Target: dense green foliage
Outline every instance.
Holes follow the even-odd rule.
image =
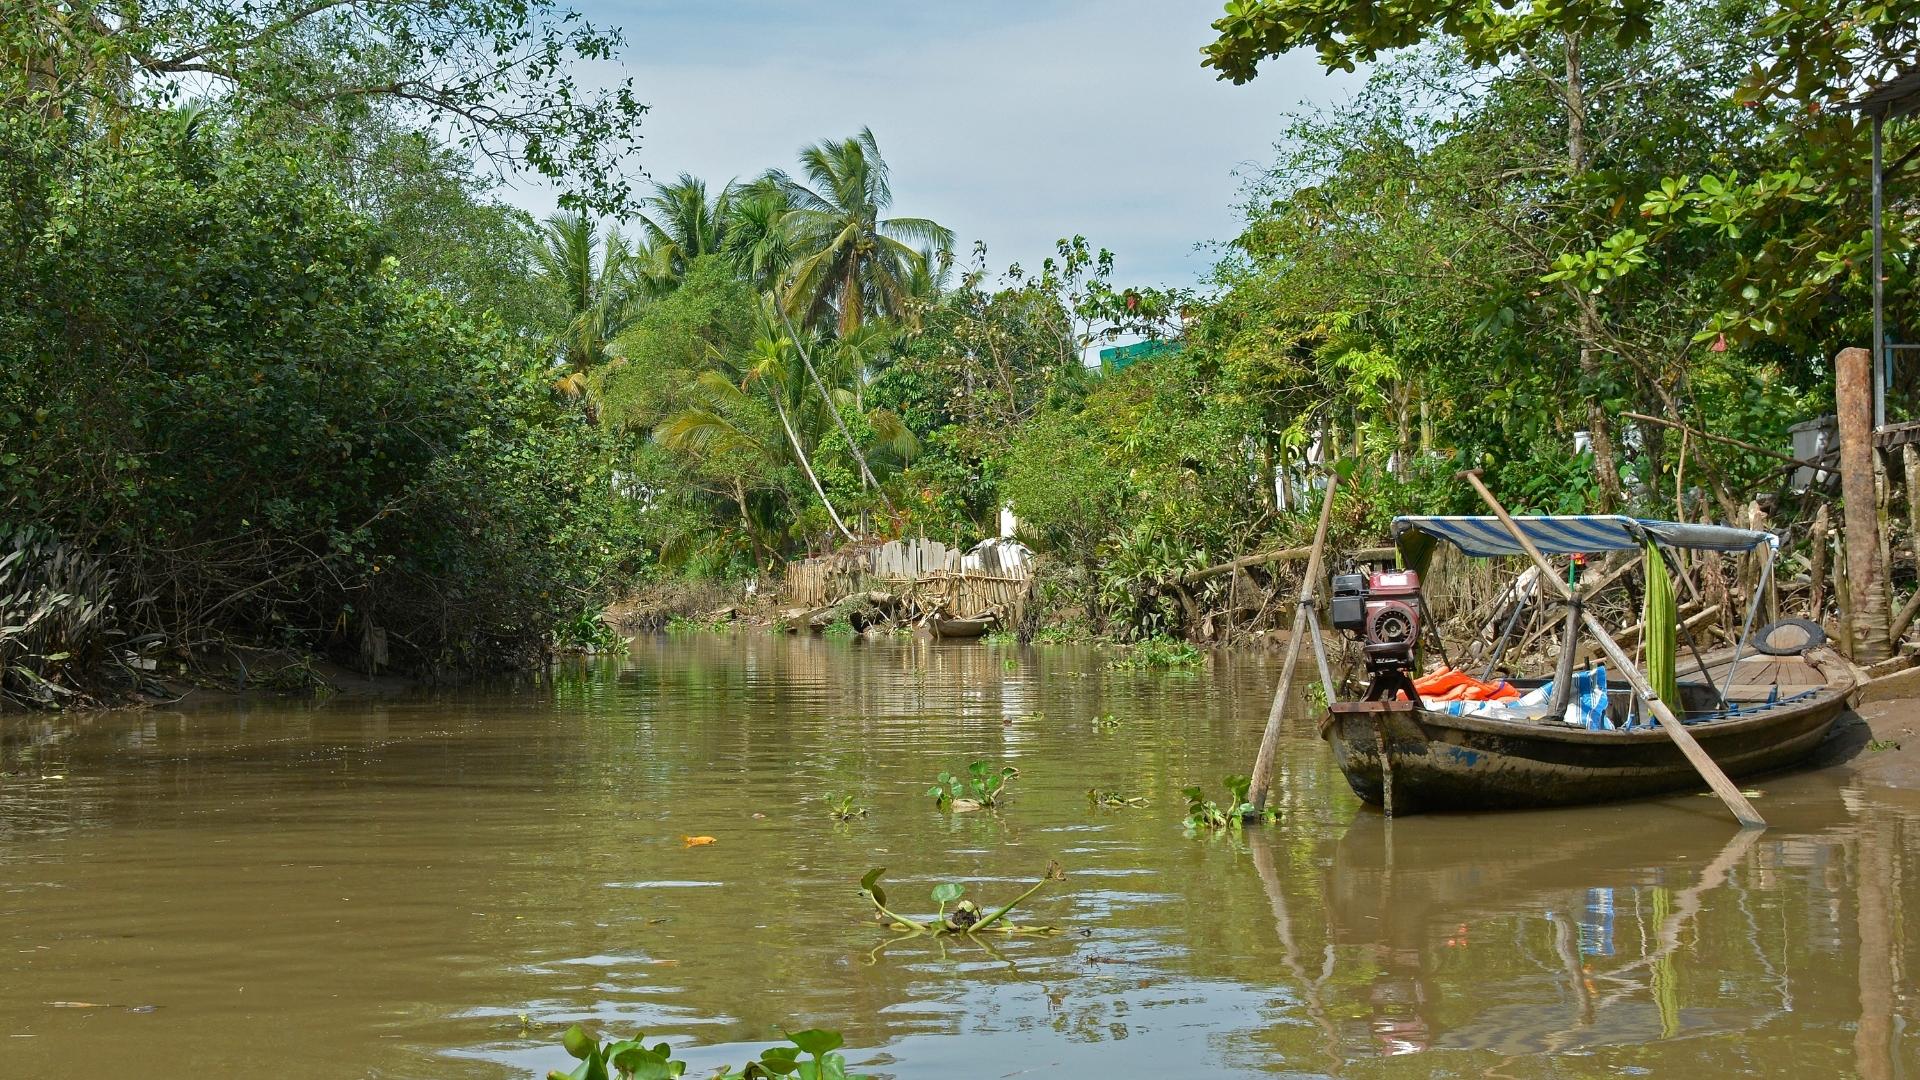
[[[1294,117],[1268,170],[1246,186],[1244,230],[1225,249],[1205,296],[1178,299],[1180,348],[1100,380],[1033,416],[995,476],[1037,540],[1075,565],[1050,586],[1101,625],[1202,635],[1238,607],[1226,574],[1183,585],[1191,571],[1245,552],[1303,542],[1310,525],[1307,465],[1335,462],[1351,476],[1335,520],[1336,537],[1376,539],[1394,512],[1478,510],[1450,479],[1457,468],[1479,466],[1513,507],[1554,513],[1609,509],[1732,520],[1749,496],[1781,491],[1779,464],[1620,415],[1630,410],[1785,449],[1787,426],[1830,409],[1832,353],[1867,338],[1866,126],[1832,104],[1912,60],[1912,12],[1842,3],[1574,5],[1349,4],[1273,0],[1230,4],[1205,62],[1240,82],[1273,53],[1314,47],[1329,68],[1373,62],[1364,91],[1342,108]],[[1910,178],[1916,171],[1912,122],[1888,125],[1890,323],[1912,324]]]
[[[182,1],[131,12],[32,4],[1,36],[0,248],[11,286],[0,297],[0,511],[102,561],[113,584],[100,595],[122,635],[160,636],[174,659],[225,658],[229,643],[331,655],[367,670],[472,671],[542,659],[558,626],[600,635],[594,618],[616,579],[644,558],[626,539],[632,504],[613,495],[609,436],[550,389],[551,345],[564,307],[528,260],[535,232],[526,216],[490,201],[467,156],[424,133],[432,110],[467,110],[466,149],[486,148],[563,180],[615,144],[638,109],[574,94],[569,76],[538,56],[603,54],[613,39],[572,25],[546,5],[236,7]],[[478,50],[505,62],[494,78],[477,80],[448,68]],[[211,96],[177,107],[178,72],[211,75]],[[585,178],[582,198],[618,196],[601,179]]]
[[[111,144],[69,142],[71,127],[14,115],[7,142],[20,150],[0,225],[20,287],[0,299],[0,329],[9,361],[0,377],[0,421],[10,434],[0,493],[8,508],[93,551],[111,554],[142,623],[185,643],[216,628],[260,642],[391,656],[403,666],[482,667],[539,654],[549,626],[595,599],[619,531],[615,502],[582,496],[607,482],[600,433],[551,399],[540,354],[528,352],[500,322],[414,280],[388,249],[389,234],[275,149],[261,150],[205,124],[188,137],[158,118]]]
[[[0,511],[108,564],[122,624],[190,648],[233,638],[416,668],[477,667],[539,656],[554,634],[604,638],[591,613],[621,583],[658,571],[725,579],[765,576],[802,555],[899,535],[973,544],[1011,507],[1046,562],[1041,611],[1121,637],[1207,637],[1269,617],[1270,570],[1196,575],[1204,567],[1304,538],[1320,469],[1349,476],[1335,524],[1338,539],[1376,538],[1394,512],[1468,509],[1449,476],[1477,465],[1517,510],[1610,509],[1733,517],[1748,494],[1777,486],[1777,465],[1622,416],[1636,411],[1769,445],[1827,404],[1829,355],[1866,334],[1865,125],[1834,104],[1912,56],[1912,11],[1827,0],[1513,7],[1235,0],[1205,63],[1242,82],[1272,53],[1312,47],[1330,68],[1371,64],[1365,89],[1343,108],[1290,118],[1270,167],[1247,181],[1241,227],[1199,291],[1121,288],[1108,254],[1075,237],[1039,266],[989,274],[984,250],[957,267],[948,229],[902,212],[873,132],[802,146],[795,167],[720,186],[686,175],[633,192],[618,168],[642,110],[625,89],[583,95],[568,64],[605,57],[618,41],[546,3],[240,5],[173,0],[156,8],[33,4],[4,27],[0,241],[18,286],[0,298]],[[1892,320],[1911,321],[1913,123],[1889,124]],[[568,210],[541,225],[497,202],[475,160],[541,172],[566,185]],[[1088,366],[1090,349],[1129,336],[1163,344],[1121,371]]]

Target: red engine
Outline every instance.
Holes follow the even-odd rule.
[[[1410,660],[1420,632],[1420,579],[1418,573],[1410,570],[1378,571],[1370,575],[1366,594],[1362,638],[1369,656],[1403,655]]]
[[[1421,582],[1417,571],[1385,570],[1366,575],[1354,574],[1334,576],[1330,610],[1335,628],[1355,635],[1361,643],[1370,682],[1366,700],[1384,700],[1399,696],[1419,700],[1410,679],[1421,630]]]

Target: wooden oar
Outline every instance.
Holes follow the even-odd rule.
[[[1270,785],[1285,704],[1290,695],[1303,639],[1311,634],[1321,675],[1330,705],[1333,698],[1333,685],[1319,635],[1319,625],[1313,609],[1338,478],[1337,474],[1328,471],[1326,490],[1300,593],[1279,686],[1272,702],[1251,778],[1249,800],[1256,810],[1263,810]]]
[[[1581,613],[1584,624],[1610,660],[1631,684],[1675,744],[1732,813],[1743,828],[1766,828],[1766,822],[1686,729],[1667,704],[1657,697],[1648,681],[1595,617],[1583,608]],[[1478,470],[1468,470],[1458,474],[1470,483],[1499,519],[1503,526],[1540,569],[1543,578],[1552,582],[1567,603],[1575,601],[1567,584],[1555,575],[1549,563],[1482,481]]]

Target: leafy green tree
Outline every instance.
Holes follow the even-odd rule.
[[[1498,7],[1468,0],[1390,0],[1386,3],[1369,3],[1364,0],[1229,0],[1224,15],[1212,24],[1219,37],[1203,49],[1205,65],[1219,70],[1221,78],[1243,84],[1253,78],[1262,60],[1301,48],[1316,48],[1323,67],[1349,71],[1389,51],[1417,45],[1440,34],[1460,41],[1470,62],[1481,66],[1536,51],[1541,44],[1606,35],[1625,45],[1646,37],[1658,6],[1651,0],[1573,0],[1559,3],[1533,2]]]
[[[351,144],[337,152],[306,152],[306,139],[291,144],[316,177],[324,173],[351,209],[365,216],[381,231],[399,272],[476,312],[489,312],[513,335],[544,346],[558,337],[568,317],[561,296],[535,273],[534,252],[542,237],[541,227],[528,213],[494,200],[497,181],[478,172],[469,156],[382,116],[375,116],[335,137]],[[194,105],[174,110],[195,138],[235,138],[236,122],[226,108]]]
[[[630,196],[623,161],[635,148],[643,106],[626,80],[605,89],[588,89],[574,77],[573,63],[611,60],[621,43],[619,32],[595,27],[553,0],[449,0],[430,4],[351,0],[107,0],[77,5],[45,0],[24,0],[10,7],[0,37],[9,94],[30,94],[60,111],[80,110],[113,125],[131,122],[138,102],[192,85],[264,130],[325,132],[349,129],[376,111],[427,130],[447,132],[462,151],[507,168],[525,168],[567,184],[567,200],[603,210],[621,208]]]
[[[549,393],[549,361],[483,313],[475,315],[401,270],[380,224],[351,209],[327,179],[290,166],[281,149],[210,128],[184,141],[174,116],[133,114],[115,139],[94,138],[78,116],[0,109],[0,131],[12,152],[0,166],[0,242],[19,286],[0,296],[0,422],[0,505],[84,550],[111,554],[131,623],[185,647],[227,638],[328,652],[360,665],[467,671],[541,659],[556,624],[600,603],[623,555],[624,506],[609,498],[608,450],[599,434]]]
[[[1634,191],[1639,217],[1582,251],[1563,254],[1555,273],[1599,294],[1635,287],[1650,275],[1711,259],[1720,288],[1709,314],[1694,327],[1696,340],[1716,344],[1771,344],[1822,357],[1870,338],[1871,211],[1870,124],[1843,106],[1862,86],[1890,77],[1909,65],[1916,45],[1914,8],[1810,1],[1773,5],[1751,26],[1750,64],[1737,84],[1736,102],[1751,121],[1733,133],[1723,154],[1695,169],[1674,167]],[[1912,179],[1920,175],[1920,132],[1910,119],[1894,118],[1885,126],[1887,285],[1885,290],[1894,326],[1912,326],[1920,315],[1912,294],[1915,231],[1906,227],[1914,202]]]
[[[1697,90],[1719,93],[1738,76],[1740,58],[1723,47],[1724,34],[1740,31],[1738,17],[1710,8],[1679,7],[1668,13],[1643,0],[1636,3],[1531,4],[1496,11],[1462,3],[1334,4],[1275,2],[1230,5],[1204,61],[1237,82],[1252,78],[1261,58],[1296,48],[1317,46],[1323,66],[1349,68],[1386,50],[1438,39],[1452,43],[1471,69],[1505,66],[1476,116],[1497,123],[1530,122],[1535,132],[1511,128],[1504,147],[1524,156],[1497,158],[1490,193],[1519,195],[1502,266],[1523,257],[1535,283],[1546,282],[1558,296],[1556,308],[1576,346],[1586,429],[1591,435],[1601,508],[1617,507],[1624,498],[1620,440],[1611,416],[1624,388],[1670,398],[1659,369],[1671,363],[1670,333],[1654,343],[1570,277],[1555,272],[1558,257],[1584,251],[1618,227],[1618,215],[1633,191],[1638,153],[1658,154],[1689,146],[1689,105],[1708,118],[1724,117],[1726,108]],[[1561,138],[1555,155],[1537,134],[1543,127]],[[1671,108],[1650,107],[1649,95],[1671,98]],[[1653,309],[1636,301],[1637,315]]]

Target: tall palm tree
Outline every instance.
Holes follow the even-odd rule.
[[[739,188],[730,202],[722,248],[741,275],[762,292],[775,290],[794,258],[794,247],[786,219],[793,207],[783,188],[764,179]]]
[[[954,240],[951,231],[927,218],[884,216],[894,202],[888,168],[870,128],[846,140],[826,140],[801,150],[800,162],[805,184],[777,170],[766,178],[781,188],[794,207],[785,218],[798,257],[789,274],[784,299],[790,312],[817,326],[831,317],[842,334],[849,333],[871,315],[891,315],[903,309],[921,254],[916,244],[948,249]]]
[[[736,187],[730,182],[710,199],[706,181],[683,172],[674,182],[656,185],[652,195],[643,200],[644,211],[639,216],[650,255],[654,277],[666,286],[676,284],[690,262],[697,257],[721,253],[724,243]]]
[[[585,215],[563,211],[550,217],[532,254],[539,278],[560,297],[568,319],[559,339],[561,357],[570,371],[564,380],[576,392],[584,386],[585,373],[607,361],[607,345],[634,316],[639,301],[631,248],[616,229],[603,235],[596,221]]]
[[[655,438],[670,449],[702,451],[749,450],[771,458],[786,457],[801,469],[837,530],[849,540],[856,538],[818,477],[814,462],[819,447],[826,441],[839,407],[858,408],[856,394],[837,386],[824,397],[809,391],[813,385],[802,361],[802,348],[785,330],[783,318],[769,299],[761,314],[760,327],[752,343],[740,355],[724,356],[715,351],[709,368],[697,374],[688,388],[692,403],[670,416],[655,429]],[[919,445],[900,418],[889,410],[873,409],[862,414],[882,447],[903,463],[911,459]],[[784,439],[784,448],[755,432],[750,405],[756,403],[771,406]],[[831,350],[843,368],[856,368],[862,359],[855,351]],[[848,441],[846,448],[857,454],[857,447]],[[835,370],[837,376],[852,372]]]

